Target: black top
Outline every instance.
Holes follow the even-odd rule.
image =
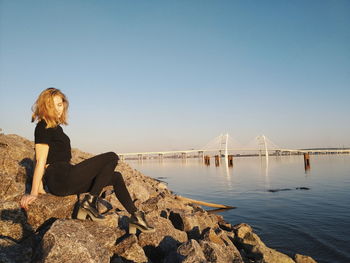
[[[68,136],[64,133],[62,127],[58,125],[54,128],[46,128],[46,121],[42,120],[37,123],[35,130],[35,144],[49,144],[49,151],[47,159],[47,164],[50,164],[61,161],[65,161],[69,162],[71,158],[71,151],[70,140]]]

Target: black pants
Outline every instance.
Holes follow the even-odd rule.
[[[137,210],[133,203],[122,176],[119,172],[114,171],[119,159],[119,157],[113,152],[107,152],[109,153],[100,154],[74,165],[67,162],[59,162],[49,165],[46,170],[44,176],[44,181],[50,192],[51,193],[58,196],[64,196],[89,192],[91,194],[97,196],[99,195],[104,187],[109,185],[113,185],[115,193],[118,199],[125,208],[131,214]]]

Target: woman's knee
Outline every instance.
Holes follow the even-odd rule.
[[[104,154],[108,157],[107,158],[112,162],[115,162],[117,164],[119,160],[119,156],[114,152],[108,152]]]

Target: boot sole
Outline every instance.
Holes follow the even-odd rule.
[[[83,207],[80,207],[78,212],[77,215],[77,219],[82,220],[86,220],[88,215],[90,217],[92,221],[103,221],[106,219],[104,218],[98,218],[94,216],[91,212]]]
[[[143,227],[144,226],[140,226],[136,224],[130,223],[129,226],[129,234],[136,234],[137,229],[139,229],[141,232],[146,233],[154,233],[155,231],[155,230],[153,227],[152,229]]]

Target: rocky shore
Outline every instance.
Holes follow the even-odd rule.
[[[136,206],[145,212],[147,220],[156,228],[156,233],[140,233],[128,235],[128,214],[113,195],[109,195],[104,198],[114,206],[106,220],[101,223],[73,219],[78,196],[57,197],[49,194],[42,195],[31,205],[28,211],[21,209],[19,202],[22,195],[30,190],[33,169],[34,143],[20,136],[0,134],[0,173],[1,178],[0,193],[0,263],[52,262],[110,262],[114,263],[147,262],[155,263],[159,262],[172,263],[182,262],[287,263],[311,263],[316,262],[310,257],[297,254],[291,257],[266,246],[249,225],[243,223],[232,225],[226,222],[222,216],[206,212],[203,208],[177,199],[163,182],[150,178],[131,168],[128,164],[122,162],[116,167],[123,175]],[[93,155],[74,149],[72,162],[77,163]]]

